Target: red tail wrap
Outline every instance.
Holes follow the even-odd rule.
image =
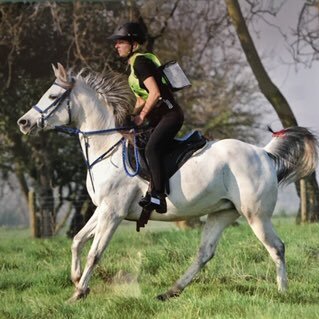
[[[273,132],[272,136],[275,137],[284,137],[285,135],[286,130],[284,129],[281,130],[276,132]]]

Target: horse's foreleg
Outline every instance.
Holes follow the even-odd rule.
[[[84,245],[89,239],[93,237],[95,228],[97,223],[97,210],[96,210],[89,220],[81,230],[74,236],[71,249],[72,253],[71,272],[71,276],[72,282],[76,285],[77,285],[81,277],[81,261],[80,257],[81,251]]]
[[[275,232],[272,224],[270,218],[260,218],[258,215],[249,219],[249,224],[257,237],[262,243],[268,251],[276,266],[278,288],[279,292],[283,292],[287,289],[288,285],[288,281],[287,277],[285,261],[285,248],[284,244]]]
[[[196,259],[194,262],[180,279],[176,282],[172,288],[165,293],[158,296],[157,298],[161,300],[166,300],[171,297],[178,296],[188,284],[192,281],[195,276],[213,256],[219,239],[222,233],[225,228],[236,220],[240,216],[235,209],[230,211],[223,211],[215,213],[210,214],[207,219],[206,223],[204,227],[202,238],[198,254]]]
[[[116,213],[110,207],[105,204],[103,204],[97,208],[98,214],[98,218],[96,227],[95,232],[94,239],[88,254],[86,265],[80,280],[77,285],[75,293],[69,301],[75,301],[86,296],[89,292],[88,284],[93,271],[94,267],[99,261],[111,238],[123,218]]]

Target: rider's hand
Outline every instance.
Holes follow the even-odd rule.
[[[135,116],[134,119],[134,123],[138,126],[142,125],[142,122],[143,124],[145,118],[139,114],[140,115]]]

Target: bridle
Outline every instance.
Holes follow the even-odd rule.
[[[67,99],[67,109],[69,118],[68,121],[67,125],[70,125],[72,121],[71,109],[70,100],[70,95],[72,88],[66,88],[56,82],[52,84],[61,87],[64,91],[61,96],[60,96],[53,101],[48,107],[43,110],[37,105],[32,106],[37,112],[41,114],[41,118],[37,121],[37,125],[42,129],[44,128],[45,122],[49,117],[57,111],[62,104],[65,99]]]

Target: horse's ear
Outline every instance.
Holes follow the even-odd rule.
[[[57,66],[58,64],[58,69],[57,71],[59,72],[57,72],[59,76],[56,77],[62,81],[62,82],[66,82],[66,83],[68,82],[68,78],[67,73],[65,69],[62,64],[58,63]]]
[[[57,63],[57,67],[56,68],[54,64],[51,64],[53,70],[57,80],[62,84],[67,87],[70,86],[72,86],[72,82],[73,81],[69,80],[67,72],[61,63]]]
[[[58,77],[58,70],[55,66],[54,64],[51,64],[53,71],[55,76]]]

